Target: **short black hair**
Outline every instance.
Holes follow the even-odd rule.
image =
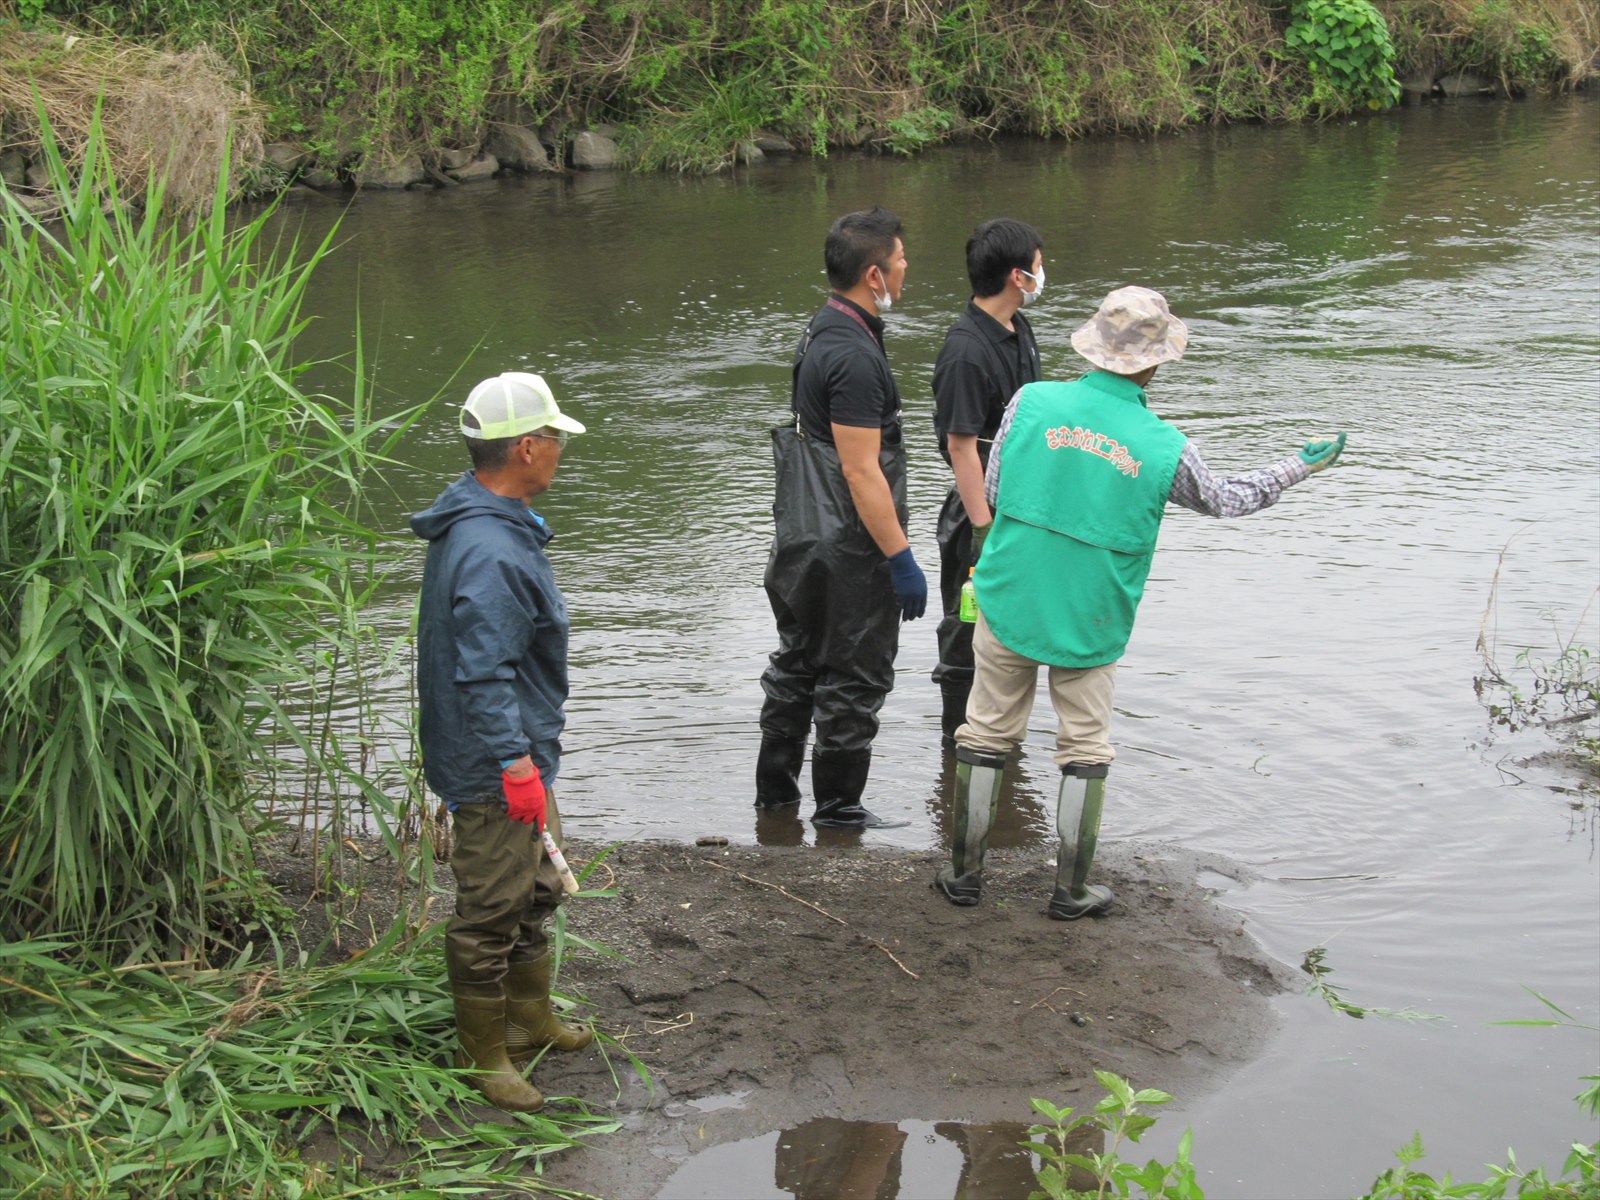
[[[868,211],[852,212],[839,217],[830,228],[825,243],[825,266],[830,287],[843,292],[859,284],[868,266],[875,265],[887,272],[889,259],[894,251],[894,242],[902,236],[902,222],[893,212],[879,206]]]
[[[521,434],[516,436],[494,439],[464,438],[474,471],[494,471],[506,466],[512,448],[529,434]]]
[[[1032,272],[1035,252],[1042,251],[1043,243],[1039,232],[1028,224],[1012,219],[1001,218],[987,221],[977,226],[967,242],[966,253],[968,275],[975,297],[995,296],[1005,288],[1010,271],[1015,268]]]

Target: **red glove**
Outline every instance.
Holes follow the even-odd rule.
[[[546,809],[546,792],[538,768],[535,764],[530,775],[514,778],[506,772],[502,771],[502,784],[506,802],[508,818],[527,824],[534,824],[539,832],[543,832]]]

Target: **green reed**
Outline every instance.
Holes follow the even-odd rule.
[[[494,1183],[514,1184],[518,1196],[542,1189],[537,1176],[542,1158],[574,1144],[575,1135],[607,1133],[616,1123],[568,1102],[534,1115],[488,1114],[469,1081],[445,1062],[453,1020],[441,954],[443,924],[425,927],[415,939],[400,920],[367,952],[337,965],[313,968],[244,959],[221,971],[178,962],[117,969],[58,961],[69,948],[45,939],[0,947],[0,1195],[119,1199],[148,1197],[428,1197],[507,1193]]]
[[[247,820],[260,782],[272,774],[272,740],[288,739],[301,766],[314,773],[349,774],[341,760],[286,714],[279,697],[315,688],[325,662],[351,658],[352,614],[371,585],[374,537],[360,522],[363,475],[408,424],[372,416],[358,363],[348,399],[305,394],[290,354],[308,279],[332,243],[267,245],[266,214],[238,225],[225,221],[226,170],[208,216],[169,214],[159,180],[136,203],[118,193],[98,130],[71,173],[46,130],[46,152],[60,209],[47,224],[0,191],[0,355],[0,941],[71,934],[74,952],[95,949],[126,959],[197,952],[254,904]]]

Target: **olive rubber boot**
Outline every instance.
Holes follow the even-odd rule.
[[[473,1082],[491,1105],[508,1112],[533,1112],[543,1107],[544,1097],[512,1065],[506,1053],[506,999],[499,985],[456,985],[452,987],[459,1044],[455,1054],[455,1066],[473,1070]]]
[[[956,752],[956,774],[952,819],[952,865],[941,868],[933,886],[953,904],[971,907],[979,902],[987,840],[993,824],[1006,755],[959,746]]]
[[[805,738],[793,739],[763,731],[756,767],[756,790],[755,807],[764,810],[775,810],[798,804],[802,798],[798,781],[805,754]]]
[[[812,760],[812,781],[816,808],[811,820],[816,826],[857,830],[897,828],[909,825],[908,821],[881,818],[864,808],[859,801],[869,776],[872,753],[869,747],[866,751],[827,754],[814,752]]]
[[[1110,887],[1085,883],[1095,854],[1103,806],[1107,764],[1068,763],[1062,767],[1062,779],[1057,808],[1057,825],[1059,844],[1056,886],[1047,910],[1048,917],[1060,920],[1073,920],[1106,912],[1114,901]]]
[[[546,1046],[562,1051],[574,1051],[590,1045],[594,1036],[590,1029],[564,1023],[554,1013],[550,1000],[550,956],[548,951],[532,960],[509,962],[504,983],[506,995],[506,1047],[508,1056],[514,1065],[523,1065]]]

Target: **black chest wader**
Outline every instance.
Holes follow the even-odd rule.
[[[974,677],[973,624],[960,619],[960,591],[974,562],[971,550],[972,526],[957,487],[952,483],[937,519],[936,536],[940,551],[940,586],[942,613],[937,630],[938,659],[931,675],[942,691],[941,744],[947,751],[955,748],[954,732],[964,723],[966,706]],[[1020,387],[1041,378],[1036,350],[1029,352],[1020,341],[1015,362],[1009,366],[994,342],[964,312],[950,332],[961,331],[984,349],[991,379],[1004,391],[1001,410]],[[988,449],[983,450],[979,460],[986,466]],[[992,445],[991,438],[979,438],[982,445]]]
[[[766,699],[761,713],[762,746],[757,766],[757,807],[771,810],[800,802],[798,778],[810,725],[817,727],[812,772],[816,824],[860,828],[889,826],[861,806],[882,704],[893,685],[900,616],[886,560],[858,517],[835,447],[810,438],[791,424],[771,431],[777,482],[773,510],[775,534],[764,580],[780,638],[761,680]],[[906,522],[906,458],[898,424],[884,429],[878,460],[903,526]]]

